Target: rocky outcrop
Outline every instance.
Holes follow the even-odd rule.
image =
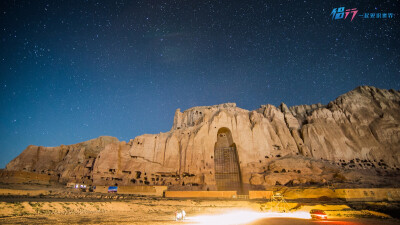
[[[50,175],[59,177],[61,182],[73,181],[82,182],[91,182],[92,171],[94,162],[99,153],[104,150],[105,147],[112,143],[119,143],[118,138],[104,136],[81,143],[70,145],[63,145],[56,147],[46,147],[30,145],[17,157],[7,164],[6,170],[15,171],[27,171]]]
[[[172,189],[189,189],[217,190],[215,170],[215,166],[226,166],[228,160],[220,159],[216,149],[228,149],[235,152],[240,169],[238,173],[244,189],[257,189],[275,185],[299,185],[333,183],[359,184],[372,185],[399,185],[398,167],[400,159],[400,91],[385,90],[367,86],[362,86],[341,96],[327,105],[316,104],[287,107],[284,103],[278,108],[272,105],[262,105],[259,109],[251,111],[239,108],[234,103],[190,108],[183,112],[176,110],[172,128],[169,132],[151,135],[147,134],[135,138],[127,142],[119,142],[116,138],[102,137],[75,145],[54,147],[46,147],[30,146],[7,166],[6,170],[23,170],[58,175],[61,182],[75,181],[99,185],[168,185]],[[385,181],[385,176],[392,176],[391,181]],[[229,150],[221,150],[225,155]],[[227,138],[226,144],[220,142]]]

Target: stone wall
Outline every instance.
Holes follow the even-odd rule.
[[[170,198],[226,198],[230,199],[235,198],[236,195],[237,197],[237,192],[235,191],[166,191],[165,193],[165,197]]]
[[[165,190],[167,190],[167,186],[118,186],[117,194],[130,194],[139,195],[158,196],[163,196]],[[108,193],[108,187],[110,186],[96,186],[96,189],[94,189],[94,192],[103,193]]]
[[[265,199],[269,200],[273,194],[273,191],[249,191],[249,199]]]
[[[49,191],[47,190],[26,190],[8,189],[0,189],[0,195],[11,195],[16,196],[20,195],[25,196],[31,196],[48,195],[49,193]]]
[[[325,200],[334,199],[343,199],[347,201],[400,201],[400,188],[363,188],[341,189],[317,188],[308,188],[306,189],[289,189],[282,191],[282,193],[286,199],[290,200],[305,199],[321,199]]]

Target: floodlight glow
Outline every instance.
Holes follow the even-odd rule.
[[[244,211],[232,211],[227,213],[214,215],[203,215],[192,217],[186,218],[194,224],[208,224],[229,225],[244,224],[256,221],[257,220],[267,218],[292,218],[307,219],[311,219],[310,213],[304,212],[292,212],[286,213],[266,212]]]

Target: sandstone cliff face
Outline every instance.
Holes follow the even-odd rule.
[[[90,182],[91,171],[94,160],[101,151],[108,145],[112,143],[118,143],[118,139],[114,137],[101,137],[81,143],[70,145],[63,145],[56,147],[29,146],[17,157],[6,165],[6,170],[15,171],[27,171],[51,175],[59,177],[62,182],[72,181],[85,182]]]
[[[386,184],[383,175],[397,174],[400,157],[400,92],[392,90],[385,90],[364,86],[344,94],[326,106],[320,104],[289,107],[283,104],[278,108],[271,105],[262,105],[258,110],[250,111],[239,108],[233,103],[202,107],[195,107],[182,112],[176,111],[172,128],[169,132],[152,135],[146,134],[135,138],[126,143],[110,137],[103,137],[74,145],[49,148],[45,147],[30,146],[7,166],[6,170],[24,170],[58,175],[61,182],[76,181],[99,185],[168,185],[173,189],[188,189],[217,190],[215,168],[219,161],[216,149],[222,146],[219,142],[227,133],[231,141],[224,147],[236,152],[240,170],[239,175],[245,189],[255,189],[273,185],[287,185],[314,184],[330,182],[358,182],[362,181],[366,184]],[[399,176],[395,176],[392,183],[397,184]]]

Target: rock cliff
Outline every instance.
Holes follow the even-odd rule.
[[[190,108],[183,112],[176,110],[172,128],[169,132],[151,135],[146,134],[125,142],[112,137],[102,137],[74,145],[54,147],[29,146],[16,158],[7,165],[6,170],[17,171],[21,170],[58,176],[60,182],[81,182],[97,185],[168,185],[172,189],[195,190],[221,190],[236,182],[240,183],[240,190],[259,189],[276,185],[294,186],[299,185],[317,185],[331,183],[352,186],[391,186],[399,184],[400,139],[400,91],[385,90],[363,85],[343,95],[326,105],[317,104],[288,107],[283,103],[278,107],[271,105],[262,105],[259,109],[250,111],[236,107],[235,103]]]

